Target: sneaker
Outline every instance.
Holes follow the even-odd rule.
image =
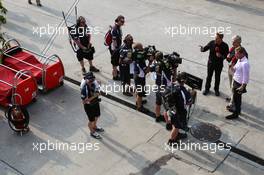
[[[218,96],[220,96],[220,92],[217,90],[216,92],[215,90],[215,95]]]
[[[100,70],[93,66],[91,66],[90,69],[91,72],[99,72]]]
[[[209,92],[209,90],[204,90],[203,92],[203,96],[204,94],[206,96]]]
[[[232,114],[225,117],[227,119],[237,119],[238,117],[238,115]]]
[[[90,133],[91,136],[96,139],[101,139],[101,137],[98,133],[94,132],[95,133]]]
[[[100,127],[98,127],[94,130],[97,132],[104,132],[104,129]]]
[[[85,74],[86,73],[86,69],[84,68],[82,68],[82,73]]]

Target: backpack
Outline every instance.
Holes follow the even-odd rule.
[[[112,26],[109,26],[109,29],[105,35],[104,40],[104,45],[106,46],[110,46],[112,42],[112,36],[111,32],[112,30]]]

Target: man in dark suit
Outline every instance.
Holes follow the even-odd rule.
[[[204,95],[207,95],[209,92],[211,86],[211,82],[214,71],[215,73],[215,84],[214,88],[215,92],[215,95],[218,96],[220,95],[219,90],[220,79],[223,66],[223,62],[226,58],[229,52],[229,48],[228,46],[223,40],[224,35],[221,33],[216,33],[216,35],[215,40],[210,41],[205,47],[201,46],[201,52],[205,52],[209,50],[209,57],[207,67],[207,77],[206,82],[205,89],[203,92]]]

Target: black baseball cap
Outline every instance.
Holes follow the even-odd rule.
[[[88,72],[84,75],[84,79],[91,80],[95,78],[95,77],[92,72]]]

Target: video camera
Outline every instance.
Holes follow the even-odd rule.
[[[136,63],[141,62],[145,62],[145,61],[150,59],[150,57],[155,55],[156,51],[156,50],[155,46],[152,46],[150,45],[144,48],[142,49],[144,50],[137,50],[135,49],[134,53],[133,51],[133,61],[138,62]]]
[[[166,67],[172,69],[177,68],[179,64],[182,64],[182,58],[180,58],[180,56],[177,52],[173,52],[173,53],[165,55],[164,56],[163,62],[165,63]]]
[[[146,47],[145,46],[144,51],[148,57],[153,56],[154,56],[157,51],[154,45],[150,45]]]

